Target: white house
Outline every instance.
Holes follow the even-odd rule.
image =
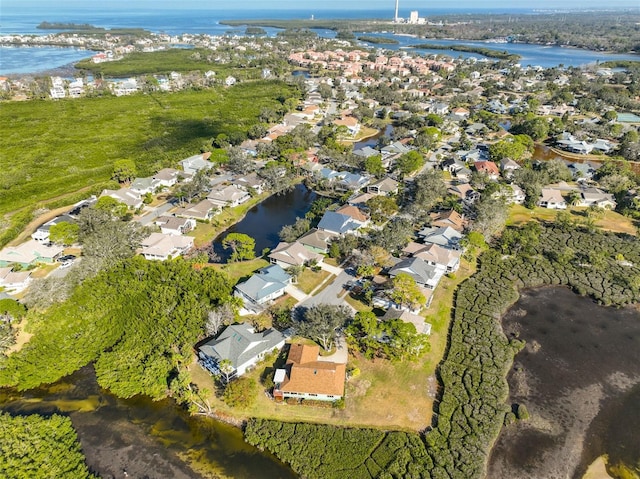
[[[194,238],[190,237],[170,235],[161,233],[153,233],[142,242],[142,255],[148,260],[158,260],[163,261],[180,256],[190,250],[193,246],[194,242]]]

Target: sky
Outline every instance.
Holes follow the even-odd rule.
[[[255,9],[264,10],[268,9],[325,10],[378,10],[395,7],[395,0],[239,0],[226,2],[219,0],[105,0],[98,2],[83,0],[0,0],[0,5],[14,8],[19,7],[73,7],[85,9],[95,8],[100,10],[113,9],[130,9],[149,8],[184,9],[182,8],[221,10]],[[640,0],[564,0],[560,1],[556,0],[458,0],[454,2],[431,0],[400,0],[401,9],[414,9],[426,11],[430,9],[461,9],[470,8],[475,10],[484,8],[489,9],[576,9],[621,7],[640,8]]]

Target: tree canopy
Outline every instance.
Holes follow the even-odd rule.
[[[232,252],[229,260],[233,262],[237,261],[248,260],[255,258],[255,240],[248,235],[241,233],[230,233],[223,239],[222,244],[225,249],[231,249]]]

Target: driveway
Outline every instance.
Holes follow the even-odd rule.
[[[314,296],[309,298],[300,304],[299,306],[308,308],[320,304],[345,305],[349,305],[344,300],[344,296],[347,292],[344,288],[347,282],[354,279],[353,276],[342,270],[341,273],[326,287],[319,293]]]
[[[149,213],[137,219],[137,220],[142,226],[146,226],[156,219],[164,214],[176,206],[170,202],[165,203],[157,207],[152,209]]]
[[[348,361],[348,350],[347,346],[346,341],[343,335],[338,335],[336,339],[336,351],[332,354],[328,356],[319,356],[317,361],[324,362],[332,362],[342,364],[346,364]]]

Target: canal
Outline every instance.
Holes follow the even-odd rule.
[[[0,389],[0,409],[13,414],[44,414],[61,413],[70,417],[76,430],[89,467],[102,478],[207,479],[232,478],[236,479],[275,478],[289,479],[296,477],[292,471],[272,456],[262,452],[244,442],[242,432],[237,428],[210,418],[191,416],[170,399],[155,401],[142,396],[121,400],[98,386],[92,366],[87,366],[55,383],[24,392],[17,392],[11,389]]]
[[[302,218],[310,209],[313,202],[317,197],[316,193],[299,183],[292,190],[280,195],[272,195],[248,211],[245,217],[222,233],[213,241],[214,249],[223,261],[227,259],[230,253],[222,247],[221,241],[230,233],[236,232],[246,234],[255,239],[255,245],[256,255],[260,255],[265,248],[273,248],[279,243],[279,233],[283,226],[293,224],[297,218]]]
[[[567,288],[546,287],[521,292],[520,300],[502,317],[505,335],[526,341],[525,349],[518,353],[508,377],[511,404],[524,404],[531,415],[531,419],[504,428],[492,452],[487,477],[496,479],[520,477],[582,479],[588,465],[606,453],[610,464],[624,463],[635,467],[640,461],[640,343],[640,313],[633,307],[617,309],[597,305],[591,299],[577,295]]]

